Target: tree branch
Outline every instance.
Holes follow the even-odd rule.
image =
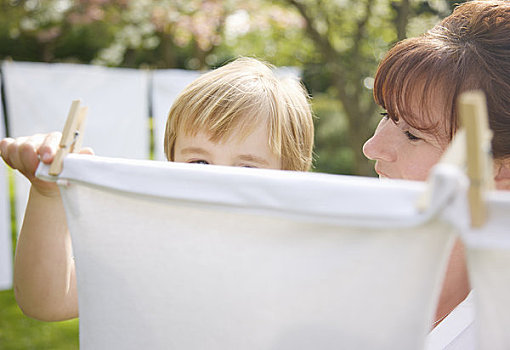
[[[286,0],[289,4],[296,8],[305,21],[306,25],[306,31],[311,39],[317,43],[323,55],[327,58],[335,57],[338,54],[329,41],[329,38],[322,36],[315,27],[313,19],[309,15],[307,11],[306,5],[296,0]]]
[[[365,34],[366,26],[371,16],[374,0],[367,0],[365,8],[365,15],[358,21],[357,30],[354,36],[354,41],[353,54],[356,54],[355,58],[357,58],[359,54],[361,40],[362,38]]]
[[[407,27],[409,16],[410,9],[410,5],[409,0],[402,0],[398,6],[397,11],[396,25],[397,33],[397,40],[400,41],[406,38],[407,36]]]

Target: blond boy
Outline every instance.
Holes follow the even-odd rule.
[[[203,75],[187,87],[176,100],[170,111],[165,134],[165,152],[169,161],[193,163],[306,171],[310,169],[312,161],[313,133],[313,121],[307,95],[300,83],[293,79],[278,79],[271,67],[255,59],[241,58],[233,62]],[[70,237],[68,232],[63,205],[56,185],[36,178],[34,174],[40,160],[49,164],[53,159],[59,139],[59,132],[46,135],[37,135],[15,139],[6,138],[0,141],[0,150],[3,158],[7,164],[23,173],[32,183],[29,200],[16,251],[14,274],[14,290],[18,304],[27,316],[46,321],[55,321],[78,317],[78,309],[75,272]],[[91,149],[84,149],[82,153],[92,153]]]

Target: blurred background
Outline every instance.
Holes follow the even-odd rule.
[[[224,0],[132,0],[0,0],[0,60],[43,62],[52,63],[63,62],[146,69],[177,68],[191,70],[205,70],[217,67],[239,55],[256,57],[278,66],[297,67],[312,99],[316,128],[314,171],[342,174],[373,175],[372,164],[361,154],[362,145],[371,135],[379,119],[379,109],[372,100],[373,77],[379,61],[393,44],[404,38],[421,34],[451,12],[455,5],[464,1],[422,0]],[[0,349],[78,349],[78,320],[52,323],[37,322],[22,315],[15,303],[12,290],[0,292]],[[17,237],[13,227],[13,241]]]

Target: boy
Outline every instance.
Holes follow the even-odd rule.
[[[242,58],[204,75],[187,87],[176,100],[170,111],[165,134],[165,150],[168,160],[181,162],[308,171],[312,163],[313,130],[312,115],[306,92],[297,81],[290,79],[278,79],[269,66],[254,59]],[[15,139],[5,139],[0,142],[0,150],[3,158],[7,164],[23,173],[32,183],[29,201],[17,246],[14,273],[14,288],[17,302],[25,314],[34,318],[46,321],[64,320],[78,316],[78,307],[74,263],[63,205],[56,185],[36,178],[34,174],[40,159],[45,163],[51,163],[55,154],[59,138],[57,133]],[[85,149],[81,153],[92,153],[91,149]]]

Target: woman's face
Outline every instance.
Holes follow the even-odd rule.
[[[379,175],[379,177],[424,181],[428,176],[430,169],[437,163],[448,144],[448,138],[444,135],[434,135],[411,128],[401,117],[398,122],[394,122],[391,118],[384,116],[380,122],[373,136],[364,144],[363,151],[366,157],[376,161],[375,166],[375,170]]]
[[[496,189],[501,190],[510,190],[510,156],[503,159],[494,159],[494,167],[495,183]]]

